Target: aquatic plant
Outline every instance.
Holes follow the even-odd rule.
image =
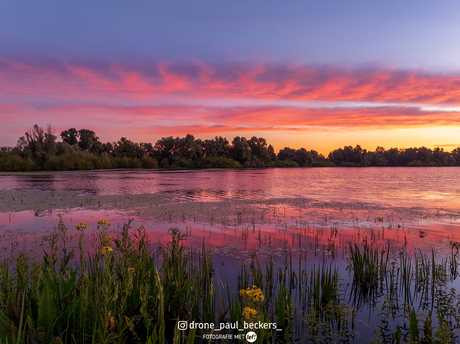
[[[375,330],[376,341],[410,341],[410,326],[413,340],[452,340],[458,336],[460,325],[458,296],[448,283],[457,274],[457,248],[453,247],[444,260],[437,257],[434,252],[428,255],[420,251],[413,255],[406,250],[398,250],[388,244],[383,250],[374,239],[382,234],[380,230],[368,236],[360,232],[364,245],[347,243],[335,226],[331,231],[296,224],[296,228],[280,227],[287,249],[279,249],[279,258],[272,249],[266,260],[256,252],[250,253],[250,258],[238,267],[237,276],[221,279],[214,264],[214,253],[203,245],[201,249],[193,249],[186,245],[187,233],[175,228],[169,230],[171,240],[161,243],[155,252],[144,227],[132,228],[131,221],[114,231],[109,221],[99,221],[90,239],[93,251],[84,250],[85,231],[89,227],[84,222],[76,225],[75,247],[81,254],[75,258],[69,244],[65,252],[62,243],[71,241],[64,226],[43,238],[44,260],[35,260],[23,253],[0,263],[0,338],[1,342],[54,343],[147,343],[200,342],[203,331],[196,329],[178,331],[179,321],[216,323],[227,326],[222,333],[230,333],[236,321],[276,323],[279,330],[262,329],[257,332],[261,342],[273,343],[277,341],[321,342],[334,341],[352,342],[357,334],[354,326],[365,305],[381,319]],[[333,252],[344,255],[349,247],[349,269],[353,277],[350,289],[339,275],[340,268],[335,265]],[[318,254],[314,262],[308,257],[306,247],[310,244]],[[257,229],[243,227],[244,231],[257,235]],[[259,246],[268,245],[268,238],[259,240]],[[301,247],[294,240],[306,240]]]
[[[379,253],[377,249],[365,243],[362,252],[356,243],[354,247],[350,242],[350,259],[352,263],[352,268],[354,273],[353,277],[355,282],[364,287],[371,288],[376,286],[384,275],[386,275],[389,256],[389,252],[384,250]]]

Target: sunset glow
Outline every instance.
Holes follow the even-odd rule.
[[[379,35],[380,45],[365,37],[360,41],[349,37],[349,49],[336,41],[336,46],[343,54],[343,58],[333,54],[327,40],[340,34],[326,31],[314,38],[309,34],[306,39],[317,50],[301,55],[295,48],[301,41],[290,26],[283,31],[290,38],[284,43],[274,41],[271,50],[250,35],[244,41],[241,34],[215,22],[216,18],[232,18],[224,10],[237,9],[223,3],[222,8],[210,3],[192,6],[191,12],[203,10],[204,22],[197,22],[173,6],[162,6],[157,10],[173,19],[184,18],[196,24],[189,27],[191,37],[197,39],[203,28],[216,27],[216,33],[232,42],[228,48],[219,43],[199,51],[202,42],[186,40],[185,31],[176,31],[162,19],[167,30],[155,34],[152,42],[145,40],[145,47],[138,46],[129,54],[120,53],[119,49],[131,47],[130,35],[136,34],[147,39],[149,32],[127,29],[126,36],[114,37],[88,11],[91,3],[85,2],[74,16],[64,12],[70,8],[53,8],[50,24],[69,32],[70,24],[58,22],[60,10],[70,22],[82,20],[94,29],[94,34],[107,50],[101,51],[91,39],[84,45],[87,29],[83,27],[73,33],[76,47],[83,49],[78,53],[67,48],[60,33],[56,32],[45,38],[47,27],[38,25],[44,20],[39,17],[15,33],[10,30],[1,41],[4,47],[0,52],[0,145],[14,146],[18,137],[36,123],[40,125],[52,124],[57,133],[71,127],[93,129],[103,141],[113,141],[125,136],[137,142],[154,142],[164,136],[183,136],[189,133],[202,139],[222,135],[230,140],[236,135],[265,137],[278,150],[288,145],[294,148],[306,147],[326,154],[333,148],[358,144],[373,151],[376,146],[396,147],[425,146],[432,148],[438,146],[450,150],[460,145],[460,139],[456,139],[460,128],[460,68],[448,57],[451,47],[448,42],[438,47],[436,54],[427,52],[415,43],[419,37],[411,33],[402,19],[393,17],[384,10],[381,22],[372,23],[372,17],[357,21]],[[148,25],[141,5],[116,2],[114,12],[106,15],[120,18],[122,8],[133,14],[125,23],[126,27]],[[402,36],[392,36],[394,47],[405,44],[421,54],[416,60],[406,49],[392,55],[388,40],[390,36],[382,30],[390,18],[402,31]],[[448,32],[453,4],[446,3],[441,10],[436,10],[429,25]],[[268,26],[268,18],[254,12],[255,18],[240,18],[242,26],[258,30],[256,23]],[[13,1],[2,5],[9,14],[25,21],[31,13],[21,11]],[[331,17],[315,24],[321,27],[337,16],[331,4],[312,8],[315,13],[330,13]],[[296,6],[281,10],[281,16],[291,14],[302,26],[312,28],[295,15]],[[351,51],[362,49],[367,44],[373,53],[349,56]],[[152,45],[163,41],[172,35],[163,50],[153,52]],[[32,42],[32,26],[38,30],[42,47]],[[219,40],[208,30],[201,38],[215,43]],[[424,12],[417,9],[410,20],[412,24],[422,17]],[[363,16],[377,9],[369,5],[360,9]],[[351,25],[344,27],[344,32],[351,35],[357,28]],[[273,4],[264,13],[273,15],[278,5]],[[249,14],[256,10],[249,5],[244,5]],[[102,14],[108,10],[102,6],[96,9]],[[285,54],[273,51],[284,46]],[[445,59],[438,58],[441,51],[446,51]],[[313,13],[305,12],[305,19],[312,18]],[[174,47],[182,52],[178,55],[173,53]],[[316,40],[323,40],[320,50]],[[210,8],[216,17],[211,21]],[[144,9],[153,10],[150,3]],[[345,17],[337,21],[346,24]],[[410,9],[407,4],[399,10]],[[38,5],[30,2],[31,9]]]

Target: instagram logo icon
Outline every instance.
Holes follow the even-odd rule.
[[[178,321],[178,329],[183,331],[184,330],[188,329],[187,328],[187,321]]]

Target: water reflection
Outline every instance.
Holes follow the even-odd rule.
[[[34,190],[54,190],[56,187],[55,182],[56,176],[51,174],[45,174],[41,175],[20,175],[16,177],[16,181],[18,185],[15,189]],[[8,183],[8,181],[5,182]]]
[[[0,214],[0,257],[15,257],[22,251],[33,257],[41,258],[46,247],[46,236],[55,231],[61,218],[68,230],[69,250],[74,249],[78,252],[75,225],[84,222],[89,224],[85,252],[92,252],[91,238],[97,232],[97,220],[112,221],[110,234],[119,235],[121,226],[133,218],[132,226],[144,226],[154,247],[171,239],[167,229],[177,226],[186,236],[186,245],[199,250],[204,245],[213,251],[216,276],[228,277],[231,284],[236,278],[236,266],[242,266],[255,256],[263,262],[272,258],[278,267],[312,265],[327,261],[337,266],[340,276],[350,287],[346,291],[349,303],[360,311],[356,320],[369,321],[376,302],[382,302],[382,294],[365,293],[356,288],[348,264],[350,242],[363,246],[369,242],[380,250],[385,249],[395,258],[401,252],[434,252],[441,261],[451,253],[451,243],[459,242],[460,224],[458,217],[447,217],[445,212],[439,212],[436,208],[451,208],[456,214],[460,208],[459,191],[459,168],[432,169],[428,168],[394,168],[338,169],[292,169],[204,171],[182,172],[120,171],[20,175],[2,175],[0,188],[4,190],[78,190],[81,195],[88,194],[105,195],[164,194],[160,199],[179,200],[169,205],[180,213],[159,218],[135,216],[139,209],[93,210],[82,200],[81,208],[20,211]],[[226,207],[233,203],[228,199],[269,200],[265,202],[256,202],[259,212],[250,207],[219,215],[218,209],[214,213],[208,204],[194,201],[218,201]],[[269,199],[284,198],[310,198],[323,201],[323,207],[310,208],[290,206]],[[209,221],[196,222],[187,215],[186,206],[179,209],[178,203],[189,205],[199,203],[200,212],[210,212]],[[328,207],[324,202],[332,200],[348,202],[349,208]],[[448,285],[459,290],[458,279]],[[415,212],[413,207],[425,208],[423,212]],[[373,203],[380,207],[367,207]],[[163,215],[166,208],[159,207]]]
[[[286,197],[312,198],[326,201],[332,199],[353,202],[369,203],[399,207],[422,207],[436,213],[436,208],[448,208],[459,211],[459,189],[454,187],[448,183],[458,182],[458,168],[435,169],[427,168],[414,169],[409,168],[338,169],[294,169],[199,171],[178,173],[147,171],[142,172],[122,171],[41,174],[23,175],[2,175],[0,187],[4,190],[80,190],[80,195],[91,194],[101,195],[112,194],[118,195],[150,193],[166,194],[177,200],[193,200],[216,201],[228,199],[243,199],[256,200]],[[441,179],[434,183],[431,179],[432,174]],[[43,216],[44,212],[36,212],[35,218]]]
[[[4,254],[13,256],[23,248],[33,250],[35,254],[40,255],[42,251],[36,243],[40,238],[53,232],[61,219],[69,230],[69,236],[75,235],[75,225],[81,222],[87,223],[89,228],[95,230],[99,220],[111,221],[114,234],[132,218],[134,227],[145,226],[152,243],[165,242],[170,239],[168,228],[177,227],[187,234],[187,244],[198,249],[204,244],[215,251],[217,255],[232,257],[236,259],[247,259],[252,252],[257,252],[263,259],[276,252],[300,252],[311,257],[338,259],[337,263],[346,266],[344,258],[348,251],[348,243],[374,243],[383,248],[389,245],[396,251],[400,249],[429,252],[433,249],[439,254],[447,254],[450,250],[450,243],[460,241],[460,220],[447,218],[429,219],[396,216],[391,212],[374,215],[364,210],[360,211],[345,212],[340,209],[300,209],[283,206],[273,205],[268,212],[273,215],[254,214],[237,214],[223,218],[215,218],[214,223],[200,223],[185,219],[181,221],[159,221],[155,219],[128,215],[118,210],[90,210],[77,208],[65,210],[38,210],[4,213],[0,213],[1,235],[8,235],[8,239],[0,249]],[[9,251],[9,245],[14,242],[14,250]],[[31,245],[29,238],[34,238],[35,244]]]
[[[308,198],[324,201],[363,202],[388,206],[460,209],[460,167],[432,168],[411,168],[398,167],[394,168],[314,168],[247,170],[186,171],[133,171],[73,172],[38,174],[0,174],[1,190],[77,190],[99,195],[174,193],[178,197],[192,197],[202,200],[214,200],[224,198],[247,199],[264,199],[285,197]]]

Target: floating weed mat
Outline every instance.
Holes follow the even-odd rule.
[[[110,231],[111,222],[99,220],[95,234],[91,236],[92,254],[83,247],[87,226],[84,222],[76,226],[77,236],[68,238],[67,229],[61,220],[57,232],[48,238],[42,261],[32,259],[25,254],[0,262],[0,343],[151,343],[225,343],[225,340],[206,339],[209,334],[238,334],[245,324],[268,324],[254,329],[260,343],[350,343],[354,342],[395,343],[454,343],[459,341],[460,315],[460,301],[455,289],[449,287],[457,277],[459,244],[451,243],[451,253],[443,259],[419,251],[413,255],[389,246],[381,247],[371,240],[360,246],[349,242],[348,269],[351,279],[334,264],[334,255],[325,255],[307,264],[307,257],[293,254],[292,250],[283,250],[284,262],[279,264],[272,255],[261,261],[256,253],[236,268],[235,275],[220,277],[213,263],[213,252],[204,246],[198,251],[185,245],[185,234],[176,228],[169,229],[170,239],[153,252],[145,228],[131,228],[131,221],[124,225],[119,232]],[[360,335],[364,310],[373,310],[366,325],[373,334],[363,340]],[[68,248],[69,239],[79,243],[76,254]],[[334,250],[327,246],[325,253]],[[221,331],[210,328],[212,324]],[[236,341],[245,342],[242,337]],[[193,326],[189,324],[209,324]]]

